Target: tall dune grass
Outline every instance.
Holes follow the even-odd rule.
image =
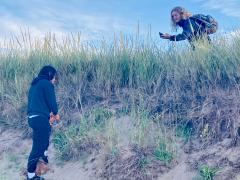
[[[190,119],[189,110],[203,106],[207,98],[216,91],[239,94],[240,68],[240,37],[234,37],[230,43],[228,39],[221,38],[213,41],[211,45],[201,44],[193,51],[189,48],[174,46],[167,50],[150,38],[142,39],[137,36],[131,37],[122,35],[114,39],[112,43],[102,41],[95,44],[93,43],[82,42],[80,34],[76,35],[66,36],[61,42],[57,41],[53,34],[50,34],[43,39],[32,39],[28,34],[24,34],[19,38],[14,38],[2,44],[2,50],[0,56],[0,96],[1,102],[0,106],[1,110],[0,119],[1,124],[12,127],[26,129],[26,115],[27,93],[31,80],[35,77],[42,66],[50,64],[57,68],[59,73],[59,83],[56,89],[60,108],[60,112],[65,120],[69,123],[71,122],[71,113],[76,112],[84,112],[85,109],[92,105],[91,102],[97,102],[111,99],[112,97],[131,102],[131,97],[135,94],[142,94],[147,109],[163,114],[164,119],[170,119],[184,122]]]

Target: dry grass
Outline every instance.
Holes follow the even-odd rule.
[[[68,160],[79,156],[80,152],[89,152],[93,149],[98,149],[107,145],[109,150],[108,154],[114,154],[113,159],[117,158],[121,150],[116,132],[119,106],[123,106],[125,115],[129,116],[133,125],[131,131],[130,140],[130,146],[140,150],[146,148],[153,149],[150,157],[165,162],[171,162],[177,155],[175,144],[176,136],[172,131],[182,129],[183,135],[188,136],[188,129],[201,141],[207,144],[215,143],[227,137],[232,138],[233,144],[237,144],[240,130],[238,122],[239,114],[240,48],[240,37],[235,37],[231,43],[226,39],[216,40],[210,45],[200,45],[194,52],[190,49],[174,47],[168,50],[164,50],[152,41],[137,38],[125,37],[115,38],[113,43],[102,42],[97,44],[83,43],[79,35],[64,38],[63,42],[59,43],[51,34],[43,40],[32,39],[25,36],[20,39],[15,39],[1,46],[6,50],[0,53],[0,122],[2,126],[25,130],[25,134],[29,134],[26,117],[27,92],[31,81],[43,65],[51,64],[57,68],[61,79],[56,89],[63,125],[59,130],[55,132],[54,141],[60,157],[64,157]],[[143,168],[149,162],[142,157],[143,150],[130,157],[126,162],[132,162],[134,169],[136,164]],[[93,106],[106,108],[99,110],[89,111]],[[115,112],[111,115],[106,113],[106,109]],[[140,168],[140,175],[144,171]]]

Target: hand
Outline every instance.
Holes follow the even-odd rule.
[[[53,125],[55,121],[59,121],[60,120],[60,116],[57,114],[58,115],[53,115],[53,113],[50,113],[50,117],[49,121],[50,125]]]
[[[165,39],[170,39],[171,35],[170,35],[166,33],[162,35],[160,35],[160,38]]]
[[[55,120],[60,120],[60,116],[58,114],[54,116]]]

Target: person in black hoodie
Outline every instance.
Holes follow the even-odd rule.
[[[195,48],[194,43],[195,41],[202,40],[206,40],[209,42],[211,42],[209,35],[215,33],[217,30],[218,23],[209,15],[205,16],[206,15],[199,14],[193,15],[181,7],[176,7],[172,9],[171,14],[171,19],[173,28],[177,30],[180,26],[183,30],[182,34],[175,35],[171,35],[167,33],[159,33],[161,38],[164,39],[168,39],[171,41],[177,41],[188,40],[193,48],[194,49]]]
[[[51,127],[49,122],[50,114],[51,113],[57,117],[58,111],[54,87],[54,85],[56,82],[57,73],[56,69],[51,66],[44,66],[40,71],[37,77],[33,79],[28,95],[28,122],[30,127],[32,128],[33,132],[32,141],[33,139],[32,149],[28,159],[28,163],[27,168],[28,172],[27,177],[28,180],[39,180],[44,178],[39,177],[35,172],[38,162],[40,158],[46,163],[48,163],[47,151],[49,144],[49,139],[51,131]]]

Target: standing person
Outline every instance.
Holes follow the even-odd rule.
[[[171,14],[171,20],[173,28],[177,30],[180,26],[183,30],[182,34],[175,35],[170,35],[167,33],[159,33],[161,38],[164,39],[168,39],[171,41],[177,41],[188,40],[193,48],[195,48],[194,43],[194,41],[203,40],[205,39],[210,42],[211,40],[208,34],[212,34],[216,32],[218,27],[218,23],[210,15],[204,16],[206,15],[199,14],[193,15],[183,8],[181,7],[176,7],[172,9]]]
[[[49,122],[50,114],[54,116],[58,116],[58,110],[55,93],[54,89],[54,85],[56,82],[57,71],[51,66],[44,66],[40,71],[37,77],[32,81],[28,96],[28,122],[33,131],[33,135],[32,140],[33,140],[32,149],[28,159],[28,163],[27,168],[28,172],[27,176],[27,180],[39,180],[44,179],[35,174],[37,164],[40,158],[47,164],[48,162],[47,150],[49,145],[49,139],[51,131],[51,126]]]

